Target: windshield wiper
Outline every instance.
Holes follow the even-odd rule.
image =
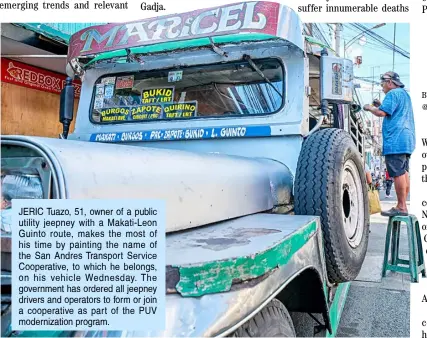
[[[282,94],[271,82],[257,66],[250,57],[249,55],[245,54],[244,56],[243,54],[243,59],[248,62],[252,69],[256,71],[270,86],[278,93],[281,98],[283,98]]]

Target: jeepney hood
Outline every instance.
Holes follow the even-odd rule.
[[[12,146],[29,148],[45,159],[52,172],[54,198],[71,199],[159,199],[167,201],[167,217],[166,232],[171,232],[187,229],[242,216],[270,210],[276,207],[290,205],[293,179],[290,171],[284,164],[268,159],[253,159],[208,153],[204,154],[175,150],[156,149],[150,148],[35,137],[17,136],[2,136],[2,148]]]

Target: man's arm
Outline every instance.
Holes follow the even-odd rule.
[[[373,114],[378,117],[384,117],[388,114],[378,108],[376,107],[374,107],[368,104],[366,104],[363,108],[364,110],[369,111]]]

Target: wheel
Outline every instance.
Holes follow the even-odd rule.
[[[361,156],[357,150],[349,134],[343,130],[330,128],[319,131],[311,135],[304,141],[298,161],[294,189],[294,202],[295,214],[320,216],[323,235],[326,262],[329,280],[334,283],[339,283],[354,280],[359,273],[367,251],[369,232],[369,210],[367,184]]]
[[[290,316],[286,308],[283,303],[276,299],[274,299],[263,308],[260,312],[234,332],[230,337],[296,337],[295,330]]]

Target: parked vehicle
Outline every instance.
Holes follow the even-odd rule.
[[[235,4],[125,24],[111,24],[87,28],[75,34],[70,40],[67,73],[82,80],[82,88],[74,133],[67,134],[73,117],[73,88],[70,80],[62,95],[61,115],[64,131],[59,139],[19,136],[2,136],[2,172],[5,178],[13,176],[31,181],[34,192],[26,198],[70,199],[125,198],[167,200],[167,290],[166,305],[167,327],[164,332],[73,332],[75,337],[127,336],[292,336],[335,335],[349,286],[359,273],[367,250],[369,231],[367,187],[363,162],[363,131],[356,113],[360,108],[353,100],[353,62],[336,56],[333,51],[312,38],[303,35],[303,25],[294,11],[281,4],[261,1]],[[5,311],[2,321],[10,320],[10,311]],[[2,292],[2,307],[7,298]]]

